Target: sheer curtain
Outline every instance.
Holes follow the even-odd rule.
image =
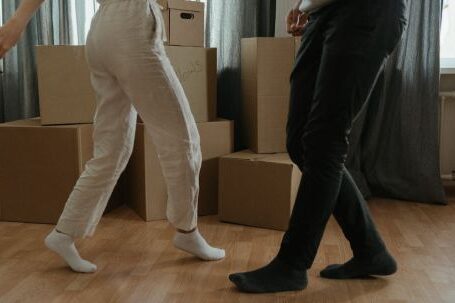
[[[44,2],[41,8],[33,18],[17,47],[11,50],[3,61],[3,71],[0,86],[0,122],[9,121],[25,118],[39,116],[39,105],[35,63],[34,46],[40,44],[83,44],[93,15],[98,5],[95,0],[49,0]],[[22,0],[2,0],[2,21],[8,21]]]
[[[395,53],[390,57],[372,95],[368,108],[356,123],[351,136],[351,152],[348,162],[348,167],[366,196],[373,195],[405,200],[442,204],[446,202],[440,175],[439,152],[439,88],[440,66],[440,33],[441,1],[429,0],[414,1],[408,0],[408,26],[403,38]]]

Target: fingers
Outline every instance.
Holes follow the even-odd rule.
[[[296,24],[299,26],[304,27],[308,21],[308,15],[304,13],[303,13],[298,16]]]
[[[288,15],[286,19],[287,28],[287,32],[291,34],[292,32],[292,30],[291,29],[294,24],[296,24],[297,20],[297,18],[294,10],[291,10]]]
[[[306,23],[306,18],[302,18],[303,15],[306,16],[306,14],[297,9],[292,9],[286,17],[287,31],[290,35],[291,33],[292,35],[293,29],[291,29],[300,23]]]
[[[301,13],[301,11],[298,15],[296,20],[292,23],[288,23],[287,32],[292,35],[295,36],[301,36],[308,22],[308,15],[305,13]]]

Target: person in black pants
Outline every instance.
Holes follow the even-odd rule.
[[[301,290],[307,286],[307,271],[312,265],[329,217],[333,214],[350,243],[354,257],[345,264],[329,266],[320,273],[323,278],[340,279],[358,278],[373,275],[391,275],[397,271],[396,262],[387,250],[374,224],[365,201],[345,166],[349,146],[348,138],[353,122],[365,106],[386,60],[398,43],[406,25],[405,0],[338,0],[319,8],[308,15],[299,6],[290,14],[291,32],[303,32],[302,42],[291,78],[291,89],[290,108],[287,127],[287,146],[290,157],[303,173],[302,179],[288,229],[284,236],[279,253],[270,264],[255,271],[229,275],[230,279],[241,291],[259,293]]]

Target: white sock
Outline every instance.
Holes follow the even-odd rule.
[[[56,253],[65,260],[66,263],[70,266],[73,271],[81,273],[91,273],[95,272],[97,268],[96,265],[89,262],[81,258],[74,244],[74,240],[71,236],[58,232],[54,229],[45,239],[45,244],[48,248]]]
[[[197,229],[193,232],[189,233],[185,233],[177,232],[174,238],[174,243],[175,247],[193,255],[203,260],[210,261],[222,260],[225,256],[225,251],[222,249],[215,248],[209,245],[199,232]]]

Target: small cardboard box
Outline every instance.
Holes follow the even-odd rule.
[[[43,125],[75,124],[84,123],[92,123],[96,105],[96,95],[91,85],[89,68],[86,62],[85,51],[84,46],[36,46],[36,53],[38,81],[41,121]]]
[[[275,154],[271,155],[257,154],[250,151],[243,151],[220,158],[219,193],[219,214],[222,221],[239,224],[264,228],[283,230],[287,229],[288,223],[296,197],[301,178],[301,171],[290,161],[288,154]]]
[[[92,130],[92,124],[42,127],[39,118],[0,124],[0,176],[0,220],[5,221],[55,224],[58,219],[69,196],[78,178],[83,171],[85,164],[93,155]],[[111,198],[108,209],[114,208],[120,204],[119,193],[117,189]]]
[[[205,33],[204,28],[205,4],[200,2],[181,0],[159,0],[158,2],[163,8],[163,13],[168,41],[168,45],[179,46],[185,46],[204,47],[204,38]]]
[[[217,50],[213,48],[185,47],[167,46],[166,49],[167,54],[182,85],[189,101],[192,112],[195,118],[196,122],[206,122],[215,120],[217,115]]]
[[[89,68],[85,60],[84,46],[37,46],[37,64],[41,119],[43,125],[56,125],[93,123],[96,104],[96,96],[91,85]],[[169,46],[166,50],[173,66],[183,86],[189,101],[192,112],[197,122],[204,122],[214,120],[216,116],[217,82],[217,53],[215,48],[175,47]]]
[[[241,75],[243,106],[243,123],[245,131],[245,136],[249,148],[257,153],[279,153],[286,152],[286,124],[289,104],[290,88],[290,77],[294,62],[295,54],[295,37],[289,38],[250,38],[242,39],[241,46]]]
[[[134,151],[125,173],[122,177],[122,184],[124,185],[126,197],[125,201],[129,206],[145,220],[149,221],[166,219],[167,193],[166,185],[156,151],[150,137],[145,133],[143,124],[138,124]],[[229,121],[215,121],[217,122],[198,123],[198,127],[201,140],[201,146],[203,162],[200,177],[199,210],[199,215],[208,215],[217,214],[218,208],[218,163],[219,157],[233,152],[233,122]]]

